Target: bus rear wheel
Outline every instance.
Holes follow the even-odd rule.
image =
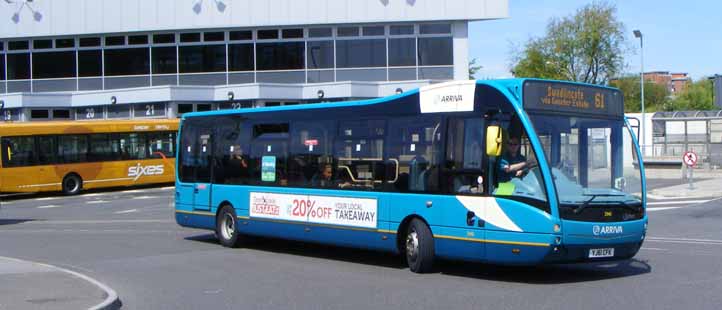
[[[78,175],[74,174],[69,174],[63,179],[62,184],[62,190],[64,194],[69,195],[75,195],[81,192],[82,186],[82,179]]]
[[[242,244],[242,238],[237,229],[237,219],[235,211],[233,207],[229,205],[224,205],[221,209],[216,219],[216,234],[221,244],[225,247],[237,248]]]
[[[405,255],[410,271],[417,273],[427,273],[432,270],[434,258],[434,243],[433,236],[428,226],[422,221],[418,219],[413,219],[410,223],[407,229],[405,241]]]

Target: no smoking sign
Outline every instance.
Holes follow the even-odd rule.
[[[696,165],[698,158],[697,154],[691,151],[687,151],[683,156],[683,161],[686,165],[691,167]]]

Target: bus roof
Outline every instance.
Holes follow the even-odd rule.
[[[380,104],[397,99],[418,94],[428,88],[435,88],[447,86],[454,86],[469,81],[452,81],[442,83],[429,85],[420,89],[415,89],[399,94],[385,97],[362,100],[335,102],[331,102],[285,106],[240,109],[236,110],[226,110],[199,112],[192,112],[183,114],[182,118],[219,115],[255,113],[317,109],[338,108]],[[502,90],[508,91],[518,98],[522,97],[521,89],[525,82],[530,81],[558,84],[563,84],[580,87],[604,89],[617,91],[617,89],[599,85],[595,85],[575,82],[554,80],[523,78],[515,78],[513,79],[479,80],[473,82],[477,85],[487,85]],[[511,100],[512,104],[517,105],[521,108],[521,102],[516,102]]]
[[[143,120],[129,120],[75,121],[57,121],[23,122],[0,123],[0,136],[15,136],[32,135],[55,134],[75,134],[98,133],[133,132],[176,131],[178,128],[178,119],[145,119]]]

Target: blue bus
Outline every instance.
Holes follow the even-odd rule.
[[[393,96],[370,100],[191,113],[182,116],[178,144],[175,217],[180,226],[214,230],[222,245],[235,248],[252,235],[387,251],[405,256],[411,272],[430,272],[435,258],[441,258],[521,265],[630,259],[638,252],[645,238],[647,224],[644,170],[637,142],[624,115],[622,94],[616,89],[576,83],[531,79],[460,81],[436,84]]]

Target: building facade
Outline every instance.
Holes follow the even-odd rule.
[[[687,73],[671,73],[668,71],[655,71],[651,72],[645,72],[644,77],[645,81],[650,82],[666,87],[670,94],[673,96],[678,93],[685,91],[691,80]]]
[[[7,121],[32,121],[62,119],[88,120],[157,117],[175,117],[186,112],[381,97],[440,81],[468,78],[468,23],[472,21],[505,18],[508,14],[508,2],[503,0],[132,0],[7,0],[0,3],[0,100],[4,105],[3,118]]]

